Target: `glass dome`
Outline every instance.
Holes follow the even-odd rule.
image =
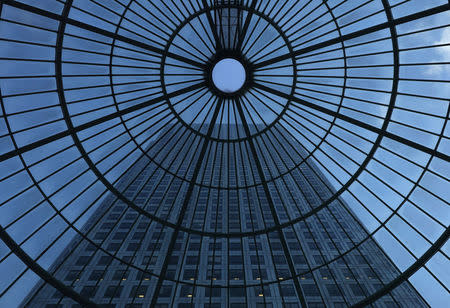
[[[420,1],[376,0],[313,0],[307,1],[241,0],[73,0],[21,1],[1,0],[0,9],[1,198],[0,203],[0,306],[10,307],[351,307],[444,307],[450,300],[449,290],[450,154],[450,3],[446,0]]]

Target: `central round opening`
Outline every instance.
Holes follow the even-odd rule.
[[[215,86],[221,91],[225,93],[233,93],[241,89],[245,82],[246,78],[246,72],[244,66],[237,60],[230,58],[226,58],[219,61],[214,67],[212,73],[212,78]]]

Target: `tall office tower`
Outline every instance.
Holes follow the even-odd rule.
[[[113,195],[107,197],[82,232],[92,238],[92,244],[76,239],[69,246],[66,254],[60,256],[51,269],[55,276],[94,302],[110,307],[297,307],[306,303],[308,307],[346,307],[357,302],[378,289],[398,275],[396,268],[373,239],[358,245],[368,234],[363,225],[343,201],[338,198],[316,213],[291,224],[291,220],[315,210],[333,193],[329,184],[312,160],[279,179],[261,185],[258,171],[261,167],[265,178],[285,172],[293,167],[290,163],[307,154],[291,134],[278,125],[265,137],[261,138],[261,148],[257,150],[262,166],[256,166],[246,144],[228,143],[212,143],[204,157],[202,167],[196,171],[191,164],[198,150],[192,148],[196,138],[195,134],[189,134],[179,124],[170,129],[164,129],[148,150],[149,156],[166,158],[160,167],[146,158],[142,158],[126,173],[118,187],[125,197],[140,208],[163,220],[163,224],[144,216]],[[374,303],[375,307],[427,307],[409,283],[404,283],[401,287]],[[69,299],[61,297],[61,293],[49,286],[38,289],[26,302],[26,307],[77,307]],[[162,170],[169,167],[166,162],[185,172],[198,172],[198,182],[205,186],[192,187],[178,178],[169,175]],[[243,129],[241,125],[221,125],[214,128],[218,137],[234,140]],[[231,189],[216,189],[207,187],[222,187],[225,185]],[[275,226],[284,225],[281,231]]]

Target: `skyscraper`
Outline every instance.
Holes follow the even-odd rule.
[[[140,214],[113,195],[108,195],[83,230],[92,240],[92,245],[78,238],[69,245],[67,253],[59,257],[51,270],[57,277],[94,302],[109,307],[264,307],[300,307],[305,303],[310,307],[346,307],[356,303],[398,275],[398,271],[375,241],[371,239],[359,245],[368,234],[363,225],[340,197],[317,213],[290,225],[291,219],[315,209],[333,194],[331,186],[312,160],[279,182],[267,183],[270,199],[259,182],[259,175],[248,151],[235,145],[224,143],[209,147],[200,176],[200,183],[213,186],[247,187],[243,189],[218,189],[214,192],[196,187],[184,211],[179,210],[190,187],[175,177],[170,178],[150,160],[142,158],[125,175],[118,186],[123,195],[141,208],[173,224],[181,216],[181,226],[192,232],[179,231],[172,246],[170,240],[174,235],[173,226],[164,226]],[[176,125],[169,129],[164,129],[147,151],[153,157],[162,156],[179,169],[188,172],[192,169],[190,156],[196,153],[191,147],[194,142],[184,135],[182,128]],[[279,157],[262,150],[264,176],[268,178],[286,168],[294,155],[307,155],[302,147],[289,132],[276,125],[274,129]],[[423,307],[427,306],[408,282],[374,303],[374,307]],[[72,307],[73,303],[49,286],[35,288],[35,293],[26,300],[26,307]],[[235,139],[244,128],[238,125],[221,125],[214,128],[218,136]],[[275,220],[278,225],[289,224],[280,232],[274,228]],[[189,142],[179,143],[185,137]],[[207,236],[208,231],[216,236]]]

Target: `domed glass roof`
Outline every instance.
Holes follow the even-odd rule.
[[[388,306],[414,302],[417,307],[442,307],[450,301],[449,289],[450,155],[450,24],[449,1],[339,0],[279,1],[143,0],[0,1],[0,100],[1,106],[0,173],[0,306],[91,305],[129,305],[217,307],[257,307]]]

